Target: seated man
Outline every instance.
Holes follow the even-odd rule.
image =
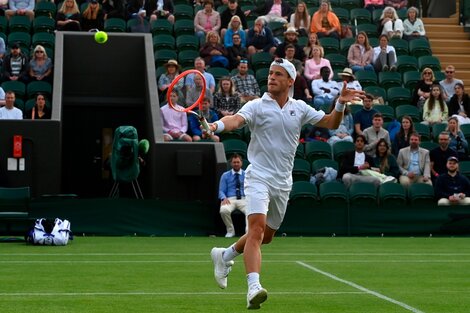
[[[15,99],[16,101],[15,93],[12,91],[7,91],[5,94],[5,104],[4,106],[0,108],[0,119],[23,119],[23,114],[21,110],[15,107],[14,108]]]
[[[246,216],[246,202],[244,190],[244,183],[245,173],[242,167],[243,166],[241,155],[235,154],[231,157],[230,162],[232,169],[222,174],[219,186],[219,199],[221,200],[220,213],[222,219],[226,227],[227,232],[225,237],[230,238],[235,236],[235,230],[231,216],[232,212],[238,209],[240,211]]]
[[[447,173],[440,175],[437,179],[435,187],[435,192],[436,196],[439,200],[438,201],[438,206],[461,205],[470,205],[470,181],[463,175],[458,172],[459,162],[458,158],[454,157],[449,157],[446,164],[447,169]]]
[[[457,157],[458,153],[454,150],[449,147],[450,137],[448,132],[440,132],[438,139],[439,147],[434,148],[430,152],[430,159],[432,179],[433,185],[438,177],[443,174],[447,173],[447,160],[451,157]]]
[[[411,183],[424,183],[432,185],[430,177],[430,162],[429,151],[419,146],[420,142],[420,135],[415,132],[410,135],[410,146],[400,149],[397,160],[398,165],[400,169],[401,176],[399,177],[399,181],[404,187],[408,187]]]
[[[186,113],[179,112],[171,108],[168,103],[161,107],[161,111],[164,141],[168,141],[179,140],[188,142],[192,141],[191,137],[186,133],[188,129],[188,121]],[[184,109],[178,104],[178,92],[174,89],[171,94],[171,100],[175,107],[180,107],[180,109]]]
[[[375,157],[376,151],[376,147],[379,140],[383,138],[387,143],[390,148],[391,144],[390,137],[388,131],[383,128],[383,118],[381,113],[375,113],[372,122],[372,126],[365,129],[363,133],[368,143],[365,147],[364,151],[370,156]]]
[[[323,66],[320,70],[321,79],[316,79],[312,81],[311,85],[314,96],[314,108],[318,109],[325,105],[332,105],[333,99],[337,96],[339,92],[339,88],[337,82],[333,80],[329,79],[331,71],[328,66]]]
[[[366,139],[364,135],[358,135],[355,140],[355,150],[346,153],[343,159],[339,173],[337,177],[342,177],[342,180],[347,190],[354,182],[368,182],[372,183],[378,187],[382,181],[378,177],[370,176],[361,174],[361,171],[370,169],[374,165],[374,161],[372,157],[364,153],[364,148],[366,143]]]
[[[233,82],[235,87],[235,91],[239,93],[241,99],[241,103],[244,104],[249,101],[259,98],[260,94],[260,89],[257,81],[255,77],[248,73],[248,62],[246,59],[242,59],[238,65],[238,73],[231,78]]]
[[[363,107],[353,115],[354,121],[355,133],[358,135],[362,135],[364,130],[372,125],[373,115],[379,112],[372,108],[373,102],[373,96],[370,94],[366,94],[363,100]]]

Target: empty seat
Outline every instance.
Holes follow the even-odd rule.
[[[398,120],[401,120],[403,116],[407,115],[411,117],[414,122],[418,122],[422,120],[421,115],[421,113],[417,107],[412,105],[406,104],[404,105],[400,105],[395,108],[395,114]]]
[[[318,198],[318,194],[316,186],[308,182],[304,181],[298,181],[293,183],[292,189],[289,196],[289,205],[295,205],[299,207],[314,207],[317,203]]]
[[[311,167],[309,162],[303,159],[297,158],[295,160],[294,158],[294,163],[293,167],[292,176],[294,182],[299,181],[308,181],[310,180],[311,172]]]
[[[406,192],[403,186],[398,183],[393,183],[389,182],[380,185],[379,190],[379,203],[382,208],[393,209],[401,208],[405,206],[407,202]]]
[[[349,191],[349,199],[351,207],[360,209],[365,208],[372,208],[377,206],[377,190],[375,185],[371,183],[361,182],[356,182],[350,186]]]
[[[236,153],[237,154],[241,156],[245,159],[247,158],[247,143],[242,140],[236,139],[227,139],[229,140],[225,140],[222,142],[224,146],[225,154],[227,159],[230,159],[232,155]]]
[[[318,159],[330,159],[332,158],[331,147],[328,143],[321,141],[310,141],[312,142],[307,142],[305,145],[305,154],[308,161],[311,162]]]
[[[428,208],[431,206],[437,205],[435,198],[434,189],[431,185],[423,183],[415,183],[408,186],[408,197],[411,205],[415,207]]]
[[[356,78],[360,83],[363,88],[369,87],[372,86],[377,86],[378,84],[377,77],[374,71],[362,70],[360,70],[355,73]]]
[[[126,22],[124,19],[118,18],[109,18],[104,21],[104,31],[107,32],[126,32]]]
[[[411,102],[411,93],[409,89],[402,87],[391,87],[391,88],[387,90],[387,97],[389,105],[396,107],[403,104],[410,104]]]
[[[395,111],[393,107],[388,105],[375,105],[373,108],[382,114],[383,118],[383,119],[385,122],[389,122],[395,119]]]
[[[402,83],[401,74],[397,72],[379,72],[378,78],[379,80],[379,85],[383,88],[387,90],[392,87],[401,87]]]

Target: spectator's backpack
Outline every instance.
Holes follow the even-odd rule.
[[[27,243],[38,245],[67,245],[69,240],[73,239],[72,233],[70,229],[70,222],[67,220],[62,220],[58,218],[53,221],[43,218],[36,220],[34,227],[30,230],[26,237]]]
[[[138,156],[138,137],[137,130],[132,126],[121,126],[115,129],[113,142],[113,146],[111,160],[111,168],[114,181],[123,182],[131,182],[137,178],[140,172]]]

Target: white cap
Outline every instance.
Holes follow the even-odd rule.
[[[296,68],[295,67],[291,62],[286,59],[280,58],[276,58],[271,64],[272,67],[274,65],[283,67],[287,72],[290,77],[295,81],[297,74]],[[292,85],[289,90],[289,97],[293,97],[294,93],[294,85]]]

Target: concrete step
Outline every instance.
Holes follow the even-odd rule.
[[[458,47],[463,49],[470,48],[470,40],[465,40],[445,39],[430,39],[429,41],[431,45],[433,51],[433,53],[436,48],[443,47],[443,48]]]
[[[425,24],[425,29],[427,34],[430,34],[434,32],[455,32],[464,33],[464,29],[463,27],[459,25],[439,24],[433,24],[429,25]]]
[[[422,18],[422,20],[426,28],[427,28],[428,25],[437,24],[450,24],[457,25],[459,24],[459,20],[457,16],[452,16],[454,17],[444,18]]]
[[[456,68],[456,69],[458,73],[465,73],[469,72],[470,74],[470,64],[465,62],[455,62],[451,64]],[[441,59],[441,64],[444,66],[448,64],[449,63],[443,63]]]
[[[470,56],[470,47],[461,47],[453,45],[454,46],[449,46],[443,47],[445,46],[439,47],[435,47],[437,46],[432,45],[432,53],[435,54],[469,54]]]
[[[470,55],[450,54],[440,54],[434,53],[433,55],[439,58],[442,64],[443,63],[453,63],[451,64],[458,63],[470,63]]]
[[[430,40],[437,39],[449,39],[468,40],[470,37],[469,33],[461,32],[451,32],[439,31],[429,32],[427,31],[426,35]]]

